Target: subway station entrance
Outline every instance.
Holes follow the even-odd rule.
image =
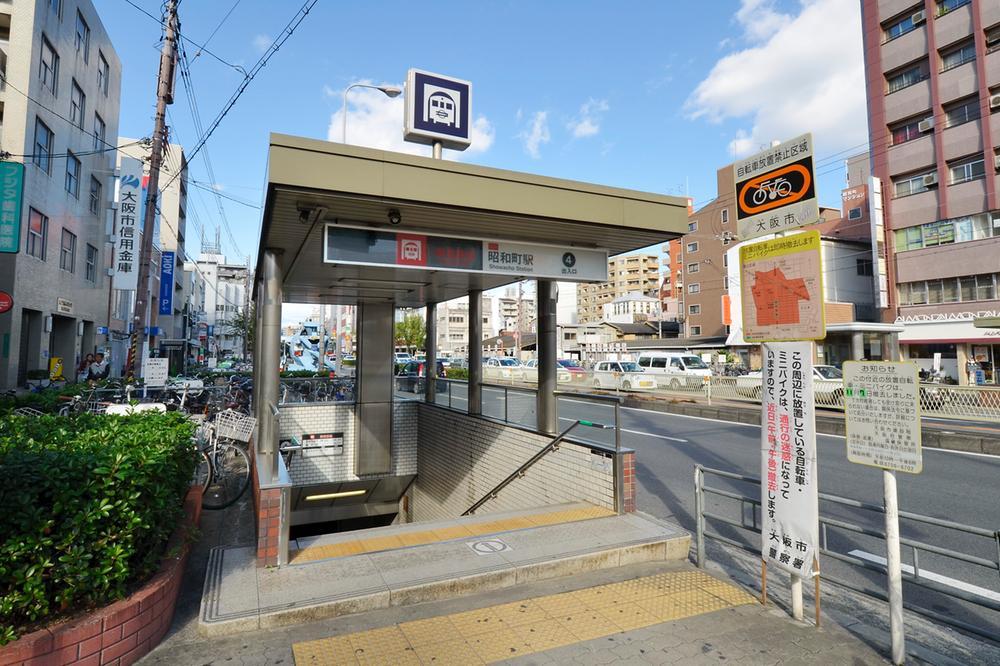
[[[619,562],[686,557],[689,535],[635,511],[634,452],[622,448],[616,425],[618,398],[581,392],[572,398],[592,404],[593,420],[559,418],[557,400],[557,282],[606,282],[608,257],[679,237],[687,228],[687,206],[683,199],[275,134],[270,139],[266,195],[254,285],[257,336],[254,352],[255,418],[253,493],[258,539],[252,548],[216,549],[203,602],[202,631],[215,634],[266,625],[265,615],[323,606],[320,616],[443,597],[466,584],[505,586],[530,577],[563,575],[583,567],[617,566]],[[357,352],[353,396],[348,399],[283,405],[279,385],[282,303],[355,305]],[[483,379],[483,292],[524,279],[536,280],[537,388],[518,392],[517,401],[530,401],[534,425],[509,421],[484,406],[484,395],[497,390]],[[401,396],[394,384],[394,321],[398,308],[426,308],[426,375],[417,392]],[[436,378],[436,304],[461,297],[469,297],[467,382]],[[292,528],[395,513],[392,526],[296,538]],[[254,572],[260,567],[277,567],[267,586]],[[577,437],[585,429],[600,431],[601,438]],[[590,529],[580,529],[579,521],[595,521]]]

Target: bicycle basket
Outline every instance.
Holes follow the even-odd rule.
[[[108,403],[104,402],[96,401],[89,401],[85,403],[86,411],[91,414],[103,414],[107,412]]]
[[[21,407],[14,410],[15,414],[23,416],[39,417],[44,415],[42,411],[29,407]]]
[[[215,425],[217,436],[244,442],[248,442],[251,436],[256,423],[256,419],[231,410],[225,410],[217,414],[215,420]]]

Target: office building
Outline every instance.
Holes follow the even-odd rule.
[[[1000,3],[995,0],[864,0],[862,12],[872,171],[881,186],[885,219],[888,283],[885,318],[906,326],[900,337],[902,355],[927,368],[937,361],[952,378],[964,383],[970,380],[997,384],[996,364],[1000,361],[1000,341],[992,330],[974,327],[975,317],[1000,313],[1000,154]]]
[[[13,221],[2,226],[11,233],[9,247],[19,251],[0,254],[0,289],[12,295],[13,309],[0,316],[0,367],[0,389],[23,385],[29,372],[49,371],[51,359],[61,359],[64,377],[72,378],[80,358],[104,343],[97,330],[108,322],[109,294],[108,212],[114,187],[114,151],[119,119],[121,64],[94,6],[89,0],[0,2],[0,138],[0,149],[13,154],[12,161],[25,161],[18,234],[15,238]]]

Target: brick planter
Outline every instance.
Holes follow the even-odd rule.
[[[186,538],[190,529],[198,525],[201,511],[201,489],[191,489],[185,499],[185,517],[183,523],[173,534],[167,548],[168,553],[176,551],[177,555],[164,557],[159,571],[145,586],[128,597],[80,618],[60,622],[26,635],[0,649],[0,666],[16,665],[73,664],[126,666],[135,662],[160,643],[170,626],[190,546]]]

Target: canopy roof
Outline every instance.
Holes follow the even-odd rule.
[[[531,275],[493,274],[388,266],[323,263],[324,231],[327,223],[384,232],[432,235],[603,250],[614,256],[678,237],[688,230],[686,201],[681,198],[608,187],[272,133],[269,148],[267,186],[257,262],[267,248],[282,251],[285,302],[348,304],[393,301],[397,307],[417,307],[466,295],[471,289],[492,289]],[[390,211],[398,211],[398,224],[390,224]]]

